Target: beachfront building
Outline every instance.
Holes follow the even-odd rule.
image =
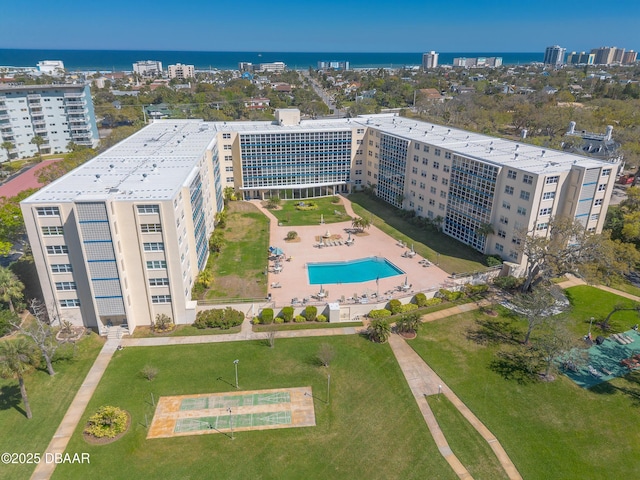
[[[317,61],[317,70],[326,70],[330,69],[344,71],[350,69],[350,61]]]
[[[591,53],[588,54],[584,51],[579,53],[575,52],[571,52],[567,57],[566,63],[570,65],[593,65],[595,60],[595,54]]]
[[[162,62],[150,60],[144,61],[139,61],[133,64],[133,72],[138,74],[144,77],[152,77],[160,75],[163,73]]]
[[[564,65],[565,59],[566,48],[557,45],[546,47],[543,63],[547,65],[553,66],[557,68]]]
[[[277,110],[275,122],[205,122],[197,120],[158,120],[25,200],[21,205],[44,296],[67,320],[93,327],[126,322],[132,327],[149,324],[158,314],[165,313],[177,323],[193,322],[196,304],[191,298],[191,290],[208,257],[208,238],[214,228],[215,213],[223,208],[223,190],[232,186],[246,200],[271,198],[301,199],[346,193],[366,187],[387,203],[438,223],[445,234],[486,254],[495,254],[515,263],[523,262],[518,246],[523,229],[538,235],[549,235],[549,221],[554,215],[577,218],[587,231],[602,231],[618,165],[614,162],[529,145],[388,114],[342,119],[301,120],[298,109]]]
[[[470,58],[464,57],[457,57],[453,59],[453,67],[478,68],[483,68],[488,67],[493,68],[501,66],[503,61],[502,57],[474,57]]]
[[[169,79],[184,79],[193,78],[195,75],[195,70],[194,65],[184,65],[179,63],[175,65],[168,65],[168,75]]]
[[[424,53],[422,57],[422,66],[423,70],[427,70],[436,68],[438,66],[438,62],[439,54],[434,51],[430,51],[429,53]]]
[[[12,159],[35,156],[38,152],[37,144],[31,143],[36,135],[44,140],[40,147],[41,154],[66,152],[70,142],[80,145],[95,147],[99,139],[89,84],[54,84],[52,85],[0,85],[0,138],[2,143],[9,142],[14,147],[10,154]],[[7,150],[0,149],[0,162],[8,161]]]
[[[48,75],[57,76],[64,75],[65,69],[63,61],[57,60],[44,60],[38,62],[37,67],[38,72]]]

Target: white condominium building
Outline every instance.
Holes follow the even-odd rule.
[[[133,71],[138,74],[144,77],[151,76],[151,77],[163,74],[162,62],[158,61],[147,60],[145,61],[139,61],[133,64]]]
[[[170,79],[175,79],[173,78],[182,79],[193,78],[195,75],[195,70],[193,65],[184,65],[179,63],[175,65],[168,65],[168,75]]]
[[[31,142],[36,135],[44,140],[39,149],[42,154],[66,152],[69,142],[94,148],[99,140],[92,100],[89,86],[81,84],[55,84],[46,85],[0,86],[0,143],[8,142],[13,145],[10,155],[11,159],[35,156],[38,151],[37,145]],[[8,161],[6,149],[0,149],[0,162]]]
[[[130,327],[149,324],[158,313],[166,313],[177,323],[192,323],[197,302],[191,300],[191,291],[198,272],[204,268],[208,254],[208,239],[213,230],[215,213],[223,208],[223,188],[233,186],[246,199],[282,198],[299,199],[344,193],[367,186],[385,202],[441,223],[444,233],[486,254],[496,254],[516,263],[523,261],[518,250],[519,234],[524,228],[536,235],[548,235],[549,220],[557,214],[577,218],[588,231],[601,232],[618,165],[613,163],[391,115],[374,115],[348,119],[300,120],[299,110],[277,110],[275,122],[204,122],[196,120],[159,120],[26,199],[21,205],[45,299],[70,321],[92,327],[127,321]],[[486,233],[485,225],[491,225],[495,233]]]

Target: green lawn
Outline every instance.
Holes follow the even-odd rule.
[[[410,341],[412,346],[498,438],[525,479],[572,479],[637,478],[637,455],[640,442],[640,412],[637,407],[640,396],[640,372],[604,384],[591,391],[580,388],[565,376],[559,374],[554,382],[546,383],[539,382],[521,383],[505,378],[488,367],[498,346],[482,346],[470,341],[466,334],[477,318],[487,318],[479,310],[422,325],[417,339]],[[592,310],[598,309],[599,298],[590,303]],[[469,448],[462,446],[463,454]]]
[[[610,286],[615,289],[640,297],[640,287],[635,286],[628,282],[621,281],[614,283],[613,282]]]
[[[269,228],[269,220],[253,204],[246,202],[230,202],[227,210],[228,214],[224,236],[224,244],[220,253],[210,256],[207,267],[212,270],[213,283],[210,288],[205,294],[205,299],[228,298],[265,298],[267,294],[267,284],[264,272],[268,264]]]
[[[81,424],[101,405],[110,404],[124,408],[132,414],[132,428],[125,436],[112,444],[99,446],[88,445],[81,436],[83,425],[78,427],[67,448],[67,452],[90,452],[92,465],[60,465],[52,478],[65,479],[135,478],[306,479],[352,478],[391,479],[453,479],[457,478],[438,452],[407,385],[388,345],[376,345],[358,336],[327,338],[280,339],[271,349],[261,341],[228,344],[135,348],[127,348],[115,354],[84,415]],[[156,399],[162,395],[233,391],[234,376],[233,359],[239,359],[239,381],[241,389],[259,389],[292,386],[313,386],[316,427],[243,432],[236,432],[233,442],[225,435],[216,434],[166,439],[146,440],[145,413],[150,421],[153,413],[150,394],[154,393]],[[323,342],[331,342],[336,355],[328,370],[319,366],[314,358]],[[144,365],[151,365],[159,369],[158,377],[150,383],[137,374]],[[325,403],[328,371],[331,375],[330,404]]]
[[[23,407],[17,380],[0,379],[0,443],[0,452],[22,452],[43,453],[51,440],[74,396],[103,345],[103,339],[93,334],[78,343],[76,356],[71,359],[59,360],[54,363],[56,376],[50,377],[45,369],[40,369],[25,378],[25,383],[33,415],[29,421],[24,414]],[[21,479],[28,478],[36,465],[11,465],[0,465],[0,477],[4,479]],[[73,352],[71,347],[66,353]]]
[[[252,328],[254,332],[283,331],[313,329],[336,328],[355,327],[362,326],[362,322],[342,322],[338,323],[318,322],[306,322],[304,323],[288,323],[278,324],[274,323],[270,325],[254,325]]]
[[[483,255],[475,250],[438,231],[432,227],[418,227],[397,215],[398,210],[382,201],[370,197],[362,193],[354,193],[349,196],[354,212],[361,217],[372,218],[374,225],[396,240],[403,240],[409,247],[412,243],[417,253],[435,263],[448,273],[462,273],[478,271],[487,269]]]
[[[428,403],[452,450],[467,469],[474,479],[479,480],[484,479],[488,480],[507,479],[508,477],[489,445],[444,395],[433,395],[427,397]]]
[[[595,323],[604,320],[609,313],[613,310],[614,306],[619,305],[631,306],[636,303],[630,300],[590,286],[577,286],[564,290],[572,305],[571,316],[574,321],[574,331],[580,335],[585,335],[588,331],[591,317],[594,317],[594,324],[591,331],[595,334],[601,333]],[[629,330],[633,325],[640,322],[638,312],[634,311],[620,311],[613,314],[610,321],[610,331],[606,334]]]
[[[319,207],[315,210],[302,211],[295,208],[301,201],[308,201],[306,200],[298,200],[282,201],[279,209],[269,210],[278,220],[283,226],[289,226],[320,225],[321,219],[326,223],[332,223],[350,221],[350,217],[347,215],[342,203],[332,203],[332,200],[340,197],[324,197],[307,200],[315,203]]]

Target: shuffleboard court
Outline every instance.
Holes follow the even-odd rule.
[[[160,397],[148,434],[146,438],[165,438],[179,436],[221,433],[255,430],[315,426],[315,414],[311,387],[300,387],[279,389],[173,396]]]

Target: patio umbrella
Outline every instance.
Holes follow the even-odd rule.
[[[415,253],[414,248],[414,244],[412,243],[411,249],[411,253]]]
[[[324,224],[324,221],[323,214],[321,214],[321,219],[320,223],[323,224]]]
[[[408,276],[405,277],[405,281],[404,285],[407,286],[408,286]]]
[[[280,256],[284,254],[283,250],[277,247],[273,247],[273,250],[271,250],[271,253],[276,256]]]
[[[324,235],[325,238],[327,238],[331,237],[331,235],[329,231],[328,229]]]
[[[347,241],[351,241],[351,233],[349,232]]]

